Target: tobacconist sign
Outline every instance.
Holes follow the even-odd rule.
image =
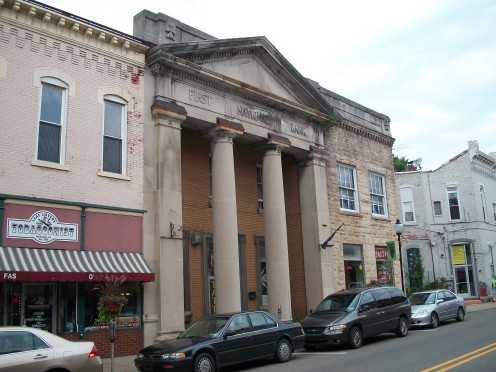
[[[66,223],[59,222],[58,218],[52,213],[48,211],[42,210],[36,212],[27,220],[8,218],[7,221],[7,238],[22,239],[30,239],[42,244],[48,244],[54,241],[61,241],[78,242],[78,224]]]

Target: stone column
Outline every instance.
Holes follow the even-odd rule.
[[[152,106],[152,113],[155,123],[156,192],[157,244],[157,254],[159,271],[157,276],[159,291],[159,336],[157,340],[172,338],[184,329],[184,289],[183,266],[182,215],[181,149],[181,124],[186,118],[186,110],[182,107],[170,102],[160,99],[156,99]]]
[[[277,317],[280,306],[282,320],[292,320],[292,315],[288,250],[286,218],[281,153],[281,149],[290,146],[289,140],[283,137],[270,133],[263,159],[263,189],[264,221],[267,278],[268,282],[269,312]]]
[[[238,236],[235,178],[233,148],[233,137],[244,133],[243,125],[218,118],[217,124],[211,132],[212,140],[212,193],[213,227],[214,267],[216,313],[232,312],[241,310],[241,297],[240,282]]]
[[[324,151],[313,146],[307,160],[300,164],[300,171],[299,182],[304,261],[307,304],[308,310],[315,307],[325,296],[334,291],[334,285],[331,274],[331,248],[323,249],[319,246],[329,237],[332,232],[329,227],[330,217],[329,209],[325,157]]]

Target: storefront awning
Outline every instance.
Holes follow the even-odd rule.
[[[0,247],[0,282],[41,281],[75,281],[88,282],[103,281],[104,274],[124,274],[127,281],[141,282],[154,281],[154,275],[141,253],[105,252],[83,251]]]

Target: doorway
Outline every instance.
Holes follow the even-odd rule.
[[[54,303],[55,293],[55,284],[38,284],[24,283],[23,300],[23,324],[30,327],[37,328],[53,333],[57,330],[54,329],[55,309]]]

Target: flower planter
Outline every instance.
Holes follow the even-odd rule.
[[[115,313],[119,312],[120,306],[120,304],[118,303],[104,303],[104,308],[106,312],[111,313]]]

